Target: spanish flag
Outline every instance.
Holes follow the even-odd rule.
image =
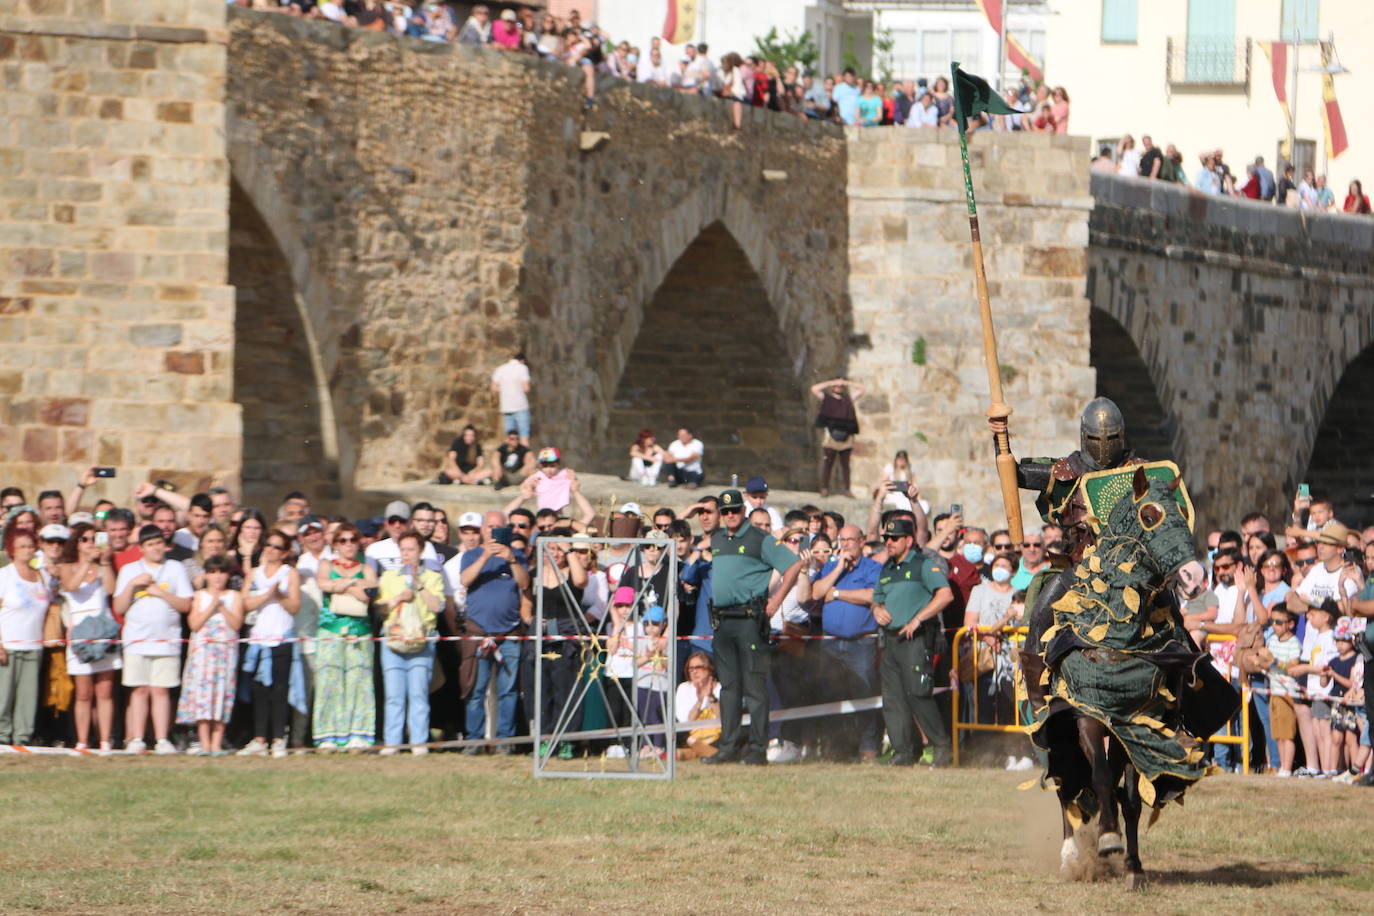
[[[698,0],[666,0],[667,12],[662,34],[663,39],[673,45],[679,45],[687,42],[694,36],[698,9]]]
[[[1320,46],[1323,69],[1322,76],[1322,110],[1325,129],[1326,151],[1328,158],[1334,159],[1348,148],[1348,141],[1342,117],[1335,93],[1332,74],[1326,70],[1330,65],[1330,45],[1323,41]]]
[[[1025,72],[1034,83],[1044,83],[1044,73],[1040,65],[1015,38],[1006,34],[1006,48],[1007,58],[1017,69]],[[977,0],[978,4],[996,34],[1003,35],[1003,14],[1004,0]]]

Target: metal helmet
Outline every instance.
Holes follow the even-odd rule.
[[[1080,446],[1083,453],[1094,461],[1100,469],[1114,468],[1126,453],[1126,443],[1124,419],[1119,407],[1109,398],[1099,397],[1088,403],[1082,414],[1080,426]]]

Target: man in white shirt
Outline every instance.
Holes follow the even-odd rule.
[[[1343,554],[1349,533],[1348,527],[1332,519],[1322,527],[1315,540],[1318,561],[1312,565],[1297,588],[1290,591],[1285,598],[1286,607],[1295,614],[1306,614],[1310,609],[1318,607],[1327,599],[1354,598],[1360,589],[1355,580],[1341,575],[1344,564]],[[1318,635],[1310,625],[1303,633],[1303,649],[1308,650]]]
[[[300,552],[294,564],[301,577],[302,583],[315,580],[321,561],[333,559],[335,555],[331,548],[326,543],[323,523],[317,516],[309,516],[300,523],[297,536],[299,541]]]
[[[906,126],[911,127],[928,127],[933,128],[938,127],[938,110],[933,103],[933,98],[929,92],[923,92],[909,113]]]
[[[397,538],[410,527],[410,506],[402,500],[394,500],[386,506],[383,522],[387,537],[369,544],[364,552],[366,560],[379,574],[401,566],[400,552]],[[442,572],[442,563],[432,543],[426,541],[421,556],[421,563],[427,569]]]
[[[185,514],[185,525],[173,534],[173,543],[194,553],[198,551],[200,538],[210,523],[213,506],[207,493],[196,493],[191,499]]]
[[[126,723],[126,750],[140,752],[147,748],[144,739],[150,707],[156,741],[155,754],[176,754],[176,749],[168,739],[172,722],[171,689],[180,686],[181,618],[191,610],[192,584],[181,562],[166,559],[168,544],[165,533],[155,525],[144,525],[138,532],[142,558],[126,564],[118,574],[113,601],[114,613],[124,617],[122,682],[130,691]]]
[[[670,85],[672,77],[670,69],[663,61],[659,50],[656,46],[650,53],[647,59],[641,59],[638,65],[638,82],[665,87]]]
[[[751,512],[763,508],[769,515],[771,527],[774,532],[781,532],[784,528],[782,517],[778,510],[767,503],[769,489],[765,478],[758,476],[752,476],[745,483],[745,499],[749,506]]]
[[[459,547],[457,553],[444,564],[443,571],[447,590],[455,610],[461,615],[465,610],[466,590],[461,584],[462,560],[463,554],[471,550],[480,548],[483,540],[483,516],[476,512],[468,512],[461,515],[458,522]]]
[[[670,478],[669,487],[685,485],[692,489],[704,482],[702,460],[704,446],[700,440],[695,438],[690,428],[684,427],[678,430],[676,439],[668,445],[666,462],[669,466]]]
[[[503,418],[503,432],[517,431],[524,446],[529,447],[530,423],[530,410],[528,396],[530,389],[530,377],[524,352],[517,352],[513,357],[494,371],[491,378],[491,391],[499,395],[499,408]]]

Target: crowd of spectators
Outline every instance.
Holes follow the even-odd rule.
[[[305,493],[289,492],[271,514],[238,504],[222,487],[187,497],[164,482],[139,484],[130,509],[89,497],[102,479],[90,468],[72,493],[4,491],[0,582],[0,744],[51,744],[84,750],[285,756],[290,746],[426,754],[430,743],[465,738],[463,753],[510,753],[531,724],[535,665],[543,666],[545,722],[557,717],[583,677],[603,678],[605,703],[578,703],[574,729],[629,724],[625,697],[638,696],[640,721],[660,722],[667,690],[674,690],[680,722],[715,718],[719,711],[710,640],[711,535],[721,524],[719,499],[709,494],[647,511],[632,501],[598,518],[555,448],[545,446],[514,499],[502,509],[448,513],[430,503],[393,501],[372,519],[317,515]],[[744,482],[746,521],[775,537],[803,560],[794,585],[774,578],[770,690],[774,707],[792,707],[880,694],[879,603],[873,598],[894,519],[905,520],[950,595],[939,616],[945,633],[938,683],[960,687],[963,721],[1010,725],[1023,721],[1013,688],[1015,628],[1028,622],[1023,590],[1064,534],[1053,524],[1027,531],[1022,541],[966,523],[957,505],[933,514],[905,454],[898,452],[871,490],[867,517],[850,519],[814,505],[774,506],[762,475]],[[1257,513],[1207,537],[1211,582],[1183,606],[1186,626],[1224,674],[1251,687],[1252,770],[1368,784],[1370,756],[1364,677],[1366,619],[1374,612],[1374,527],[1355,533],[1334,519],[1329,501],[1302,496],[1282,530]],[[875,761],[885,752],[883,714],[862,713],[772,724],[768,758],[774,764],[812,759]],[[541,589],[548,635],[599,634],[605,662],[588,673],[580,643],[565,640],[537,658],[528,639]],[[565,743],[549,753],[662,756],[669,746],[661,738],[636,747],[623,740]],[[1014,770],[1034,766],[1018,737],[977,735],[964,741]],[[711,757],[720,731],[703,725],[676,742],[684,759]],[[666,615],[675,608],[678,669],[667,671]],[[1236,769],[1240,748],[1215,744],[1215,762]],[[660,541],[648,546],[606,546],[597,535]],[[537,540],[550,535],[573,540],[546,543],[544,569],[535,568]],[[668,551],[677,554],[678,578],[668,579]],[[947,639],[967,627],[957,654]],[[513,428],[506,444],[525,450]],[[639,458],[645,473],[660,459]],[[496,716],[488,729],[488,693]]]
[[[1114,147],[1102,145],[1090,166],[1094,170],[1179,184],[1208,194],[1264,201],[1311,211],[1371,214],[1370,201],[1358,179],[1351,180],[1344,200],[1339,203],[1335,192],[1327,186],[1327,176],[1305,167],[1300,183],[1296,179],[1296,168],[1290,163],[1284,163],[1277,178],[1260,155],[1245,165],[1245,177],[1237,176],[1226,162],[1223,149],[1207,149],[1198,154],[1199,167],[1189,176],[1182,153],[1171,143],[1161,150],[1148,134],[1142,135],[1139,147],[1131,134],[1125,134]]]

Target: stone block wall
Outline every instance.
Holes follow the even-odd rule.
[[[92,464],[118,466],[119,478],[102,484],[98,494],[123,499],[135,482],[153,475],[200,487],[212,481],[236,484],[240,458],[240,409],[232,401],[233,299],[226,281],[227,170],[222,133],[225,61],[224,3],[186,0],[0,0],[0,342],[0,479],[32,491],[43,486],[69,487],[81,469]]]
[[[850,129],[848,180],[850,239],[849,285],[854,317],[854,340],[846,374],[869,388],[859,405],[861,427],[854,459],[856,490],[867,492],[897,450],[907,450],[924,496],[938,512],[959,500],[970,523],[1000,527],[1004,516],[985,419],[989,398],[958,141],[952,130]],[[1090,208],[1085,138],[983,131],[970,138],[970,156],[1006,402],[1012,406],[1012,446],[1018,456],[1060,455],[1076,446],[1078,411],[1094,394],[1094,373],[1089,363],[1089,304],[1084,295]],[[1037,523],[1031,500],[1025,497],[1022,512],[1028,526]]]

